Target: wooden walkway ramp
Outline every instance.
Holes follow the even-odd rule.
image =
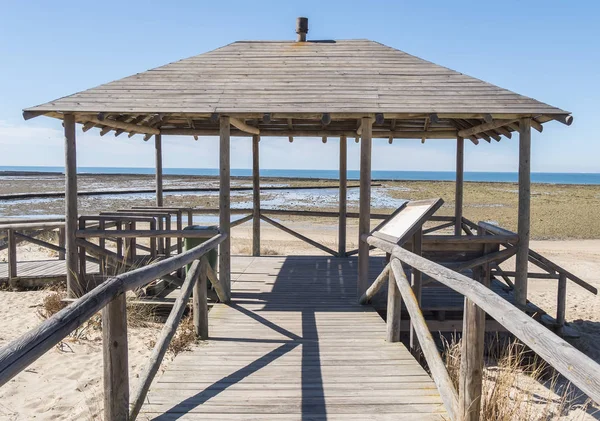
[[[232,260],[233,283],[232,305],[217,304],[210,312],[210,340],[177,357],[153,385],[139,419],[172,420],[182,419],[231,420],[439,420],[448,418],[433,381],[402,344],[385,342],[385,324],[378,314],[368,306],[358,306],[356,295],[356,259],[311,257],[237,257]],[[384,266],[381,258],[370,265],[374,277]]]

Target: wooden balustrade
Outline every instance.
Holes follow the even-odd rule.
[[[479,267],[475,272],[476,279],[472,279],[400,247],[395,244],[373,236],[365,235],[362,240],[391,255],[391,266],[393,275],[388,279],[394,279],[413,322],[423,352],[446,408],[453,420],[478,420],[481,395],[484,322],[484,314],[488,314],[508,331],[521,341],[597,403],[600,403],[600,365],[498,295],[481,282],[480,276],[486,276]],[[429,341],[426,335],[428,331],[420,308],[404,274],[403,264],[408,265],[466,297],[463,330],[463,344],[457,405],[451,392],[438,351],[433,346],[426,350]],[[388,326],[396,324],[395,320],[390,319],[390,314],[396,313],[388,311]],[[567,275],[563,274],[561,284],[564,289]]]
[[[206,277],[210,278],[219,296],[225,292],[217,277],[203,257],[209,251],[216,248],[226,238],[225,234],[218,234],[200,245],[169,258],[110,278],[28,332],[0,349],[0,386],[3,385],[52,348],[96,313],[102,309],[103,326],[104,384],[105,420],[110,421],[134,419],[160,363],[177,326],[192,290],[197,294],[194,304],[195,322],[196,332],[202,337],[208,336],[206,320]],[[161,334],[135,393],[130,419],[129,396],[129,381],[127,359],[127,337],[125,293],[139,288],[154,280],[167,276],[189,264],[193,264],[182,286],[182,293],[178,299]]]

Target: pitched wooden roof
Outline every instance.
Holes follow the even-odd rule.
[[[367,40],[349,40],[345,41],[299,42],[236,42],[210,52],[179,61],[27,109],[34,112],[117,113],[230,113],[368,113],[511,114],[537,116],[546,115],[569,114],[563,110],[435,64],[379,43]]]

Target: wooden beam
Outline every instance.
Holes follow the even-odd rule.
[[[78,227],[77,184],[76,147],[75,119],[73,114],[64,114],[64,121],[65,143],[65,238],[67,277],[67,294],[68,298],[73,298],[82,292],[83,279],[78,281],[77,277],[79,272],[78,253],[75,235]]]
[[[17,243],[15,235],[15,231],[12,229],[7,229],[8,254],[7,258],[8,262],[8,277],[10,281],[17,276]]]
[[[338,255],[341,257],[345,257],[346,252],[347,216],[346,214],[347,210],[347,136],[340,136],[339,155],[339,210],[338,233]]]
[[[490,123],[484,123],[477,126],[474,126],[470,128],[461,130],[458,132],[458,136],[464,138],[469,137],[473,135],[481,135],[481,133],[511,124],[519,120],[513,119],[515,120],[497,120]]]
[[[462,346],[459,379],[459,410],[458,419],[466,421],[479,421],[481,404],[483,373],[484,339],[485,331],[485,312],[469,299],[465,297],[464,304]],[[474,277],[479,283],[481,280],[481,269],[478,268],[473,271]]]
[[[420,303],[416,298],[405,274],[403,266],[399,259],[392,257],[390,264],[392,269],[390,273],[390,280],[393,274],[396,284],[408,312],[422,351],[426,360],[432,376],[451,421],[458,421],[461,419],[457,415],[457,403],[458,399],[456,391],[445,365],[440,355],[435,342],[428,327],[420,307]]]
[[[258,135],[260,134],[260,130],[247,124],[242,120],[237,118],[230,117],[229,119],[231,125],[244,132],[254,135]]]
[[[39,116],[45,115],[48,113],[44,111],[28,111],[26,110],[22,112],[23,118],[26,121]]]
[[[388,280],[390,269],[390,264],[387,264],[383,270],[360,298],[359,301],[360,304],[363,305],[367,304]]]
[[[396,282],[394,271],[390,270],[388,277],[388,290],[387,305],[386,328],[386,342],[399,342],[400,338],[401,308],[402,301],[401,298],[400,291]]]
[[[206,274],[201,272],[205,265],[196,260],[191,266],[171,311],[162,329],[153,349],[143,370],[139,384],[132,396],[131,411],[129,415],[129,420],[135,420],[143,404],[151,384],[159,369],[162,361],[175,334],[193,290],[194,294],[194,305],[193,309],[194,325],[197,330],[196,322],[201,320],[199,317],[197,303],[201,306],[202,298],[204,298],[204,304],[206,307],[206,293],[207,295]],[[207,339],[207,337],[202,337],[202,339]],[[204,282],[199,281],[203,278]],[[202,285],[205,288],[201,290]]]
[[[162,154],[162,137],[159,133],[159,135],[155,135],[155,167],[156,171],[155,175],[156,189],[156,207],[163,207],[163,177]]]
[[[261,215],[261,219],[279,229],[307,243],[321,250],[334,256],[337,256],[337,252],[320,243],[305,236],[279,223],[270,218],[266,217],[265,215]]]
[[[460,236],[462,231],[463,199],[464,185],[464,140],[461,136],[457,138],[456,163],[456,172],[455,195],[455,231],[453,235]]]
[[[109,127],[113,129],[122,129],[128,132],[133,132],[142,134],[146,134],[155,135],[160,134],[160,129],[134,124],[128,123],[104,118],[103,122],[97,118],[91,117],[87,117],[83,122],[95,123],[93,124]]]
[[[394,131],[386,130],[380,130],[372,131],[372,138],[379,138],[389,140],[390,136],[396,139],[422,139],[423,137],[427,139],[456,139],[457,135],[457,130],[447,129],[449,130],[422,131],[424,130],[398,130]],[[260,132],[261,137],[287,137],[293,141],[293,137],[339,137],[344,135],[348,137],[353,137],[357,138],[357,132],[350,130],[320,129],[311,130],[293,129],[267,130],[263,128]],[[220,131],[213,129],[165,128],[161,130],[161,134],[165,135],[188,136],[218,136]],[[231,136],[242,137],[248,137],[253,135],[240,130],[231,130]]]
[[[531,147],[531,131],[530,118],[520,120],[519,155],[519,183],[518,206],[518,229],[517,231],[519,240],[518,249],[516,256],[516,271],[518,275],[515,279],[515,299],[517,304],[523,308],[525,307],[527,300],[529,243],[530,237],[530,196],[531,180],[530,169]]]
[[[371,173],[372,127],[373,119],[368,117],[363,117],[361,124],[362,130],[361,141],[360,164],[360,186],[359,209],[359,246],[358,267],[357,296],[361,297],[363,293],[367,290],[369,283],[368,275],[369,273],[369,246],[361,237],[370,232],[371,181]]]
[[[258,135],[254,135],[252,141],[252,150],[253,166],[252,170],[253,192],[253,207],[252,211],[253,221],[252,254],[254,256],[260,256],[261,251],[260,250],[261,245],[260,234],[260,177],[259,144],[260,138]]]
[[[104,417],[105,421],[127,420],[129,413],[129,377],[127,333],[127,321],[126,300],[125,293],[120,293],[102,311],[102,325],[104,376]]]
[[[553,119],[566,125],[569,126],[573,123],[573,116],[571,115],[558,115],[554,116],[551,116]]]
[[[227,294],[226,302],[230,302],[231,296],[231,261],[230,218],[231,218],[230,205],[230,118],[226,116],[222,116],[219,121],[220,123],[220,146],[219,150],[220,158],[220,166],[219,171],[220,175],[219,194],[219,227],[221,232],[228,237],[220,244],[219,263],[219,279]]]

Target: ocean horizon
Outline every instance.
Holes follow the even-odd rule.
[[[372,170],[372,180],[419,181],[453,181],[455,177],[455,171],[408,171]],[[561,173],[531,172],[531,183],[600,185],[600,173]],[[276,169],[260,169],[260,177],[293,178],[326,179],[339,180],[339,170]],[[112,174],[149,175],[154,174],[155,169],[151,167],[78,167],[78,174]],[[518,172],[464,172],[464,181],[483,182],[518,182]],[[0,166],[0,177],[5,173],[17,172],[28,173],[64,173],[64,168],[56,166]],[[219,176],[219,170],[215,168],[163,168],[163,175],[178,175]],[[235,177],[249,177],[253,174],[251,169],[231,169],[231,175]],[[348,180],[358,180],[360,175],[358,170],[348,170]]]

